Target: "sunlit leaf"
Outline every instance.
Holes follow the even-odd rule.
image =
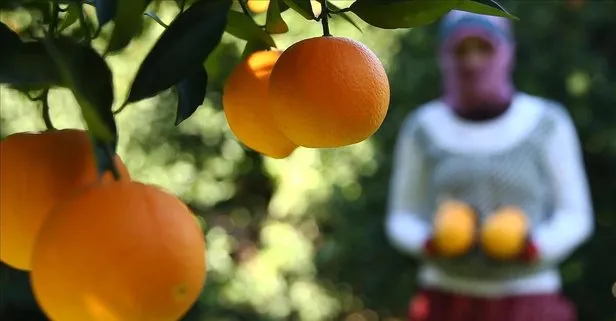
[[[141,29],[143,21],[142,15],[145,9],[146,4],[144,0],[121,0],[116,3],[116,11],[114,19],[114,26],[107,49],[107,53],[112,53],[120,50],[126,47],[130,42],[138,33]]]
[[[273,34],[282,34],[288,32],[289,28],[287,24],[284,20],[281,15],[280,4],[281,0],[271,0],[268,9],[266,17],[265,29],[268,33]]]
[[[250,17],[243,13],[233,10],[229,10],[227,17],[227,23],[225,31],[233,35],[238,38],[248,41],[260,41],[272,47],[276,46],[274,41],[270,35],[264,30],[259,27]]]
[[[384,29],[410,28],[424,26],[434,22],[458,5],[463,0],[440,0],[438,1],[430,0],[358,0],[350,6],[351,11],[367,23],[373,26]]]
[[[80,4],[74,3],[69,4],[69,5],[66,13],[59,28],[59,31],[62,31],[74,24],[74,23],[78,21],[81,11]]]
[[[510,13],[504,8],[495,1],[491,0],[465,0],[456,6],[455,9],[474,13],[486,15],[497,16],[518,20],[518,18]]]

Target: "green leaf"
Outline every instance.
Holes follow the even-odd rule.
[[[9,51],[3,51],[0,55],[3,57],[0,60],[0,83],[11,85],[14,87],[35,87],[58,86],[62,85],[62,79],[58,69],[54,61],[41,42],[29,42],[27,43],[16,44],[6,47],[14,49]],[[3,38],[1,43],[5,43]]]
[[[259,41],[255,42],[248,41],[245,46],[240,58],[243,59],[245,58],[252,53],[257,51],[266,50],[270,48],[270,47],[266,45]]]
[[[112,20],[116,14],[117,0],[94,0],[93,3],[96,9],[96,14],[99,26],[102,27]]]
[[[288,5],[285,2],[284,4],[284,0],[277,0],[279,8],[280,8],[280,12],[282,13],[290,9]],[[273,0],[269,0],[271,1]]]
[[[187,119],[202,105],[205,98],[208,79],[208,75],[204,67],[202,65],[194,74],[180,82],[177,86],[178,102],[175,125],[177,126],[182,122]]]
[[[227,22],[225,31],[238,38],[248,41],[260,41],[272,47],[276,47],[275,43],[270,34],[256,25],[255,21],[245,14],[234,10],[229,10],[227,14]]]
[[[114,53],[126,47],[130,42],[140,31],[143,23],[143,19],[142,15],[145,9],[146,4],[144,0],[121,0],[116,2],[116,11],[114,19],[115,24],[107,48],[106,53]]]
[[[65,15],[59,28],[60,33],[61,32],[72,25],[76,22],[78,21],[80,14],[80,8],[81,4],[74,3],[70,3],[68,7]]]
[[[113,79],[111,71],[104,59],[90,47],[76,42],[68,38],[49,39],[45,38],[43,43],[58,69],[61,77],[63,86],[67,87],[71,90],[81,109],[83,117],[92,136],[101,141],[111,143],[117,141],[117,130],[112,111],[112,107],[114,100],[114,94]]]
[[[131,87],[129,95],[124,105],[157,95],[157,94],[174,86],[192,74],[196,68],[200,68],[209,55],[219,43],[224,32],[227,19],[227,13],[231,6],[231,0],[202,0],[197,2],[175,18],[157,41],[140,66]]]
[[[168,28],[168,25],[154,12],[145,12],[144,15],[149,17],[157,23],[164,28]]]
[[[12,52],[14,50],[22,45],[22,42],[20,36],[6,25],[0,21],[0,44],[2,44],[2,50],[0,50],[0,58],[1,58]]]
[[[316,18],[312,9],[312,6],[310,0],[282,0],[286,5],[292,9],[297,12],[305,18],[309,20],[316,20]]]
[[[362,0],[358,0],[350,6],[351,11],[367,23],[373,26],[384,29],[410,28],[424,26],[432,23],[443,16],[458,5],[462,0]]]
[[[342,12],[334,14],[334,17],[339,16],[348,22],[361,32],[363,33],[363,31],[356,22],[352,19],[348,13],[344,12]],[[328,8],[331,10],[338,11],[342,9],[338,7],[330,1],[328,1]]]
[[[270,34],[282,34],[288,32],[289,28],[287,24],[284,20],[281,15],[280,4],[280,0],[270,0],[270,2],[267,13],[266,17],[265,30]]]
[[[486,15],[496,16],[503,17],[515,20],[519,20],[518,17],[511,14],[504,8],[495,1],[491,0],[465,0],[454,8],[457,10]]]

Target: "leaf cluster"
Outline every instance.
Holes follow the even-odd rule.
[[[316,16],[310,0],[269,0],[264,25],[259,25],[248,8],[246,0],[175,0],[180,11],[171,22],[164,22],[155,12],[161,0],[0,0],[0,11],[26,9],[41,19],[18,33],[0,22],[0,83],[27,92],[42,90],[47,93],[50,88],[61,87],[70,89],[78,102],[89,131],[97,141],[116,144],[117,136],[114,115],[129,105],[157,95],[169,89],[177,90],[178,97],[175,125],[189,118],[204,101],[208,82],[208,75],[203,64],[220,43],[224,32],[246,41],[244,55],[254,51],[277,48],[273,35],[286,33],[290,28],[283,15],[287,11],[293,11],[308,20],[323,23],[324,35],[329,35],[328,18],[339,17],[359,28],[352,15],[377,28],[391,29],[420,27],[431,23],[453,9],[516,19],[494,0],[356,0],[343,9],[326,0],[319,0],[322,8],[320,15]],[[114,95],[113,74],[104,58],[122,52],[142,33],[145,19],[151,19],[166,28],[140,65],[127,96],[116,111],[111,110],[118,100]],[[102,31],[108,24],[110,31],[104,51],[100,52],[93,48],[92,41],[102,35]]]

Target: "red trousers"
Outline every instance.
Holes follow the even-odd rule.
[[[409,321],[577,321],[577,313],[573,304],[560,294],[548,294],[524,295],[493,299],[477,298],[452,294],[431,290],[423,290],[411,300],[409,308]]]

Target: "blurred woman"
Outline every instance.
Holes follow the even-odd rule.
[[[440,32],[439,51],[440,66],[444,81],[443,96],[420,107],[407,117],[400,132],[395,152],[386,229],[392,243],[400,250],[422,260],[418,277],[421,290],[410,303],[409,319],[414,321],[577,321],[575,308],[561,293],[561,280],[557,266],[592,234],[594,227],[588,186],[576,130],[566,110],[556,102],[517,91],[512,83],[511,75],[514,62],[515,45],[511,29],[506,19],[453,11],[443,19]],[[489,259],[479,245],[461,257],[442,257],[432,244],[434,216],[442,201],[453,199],[469,203],[477,212],[479,225],[502,205],[512,205],[522,210],[530,226],[523,249],[513,258],[503,262]]]

